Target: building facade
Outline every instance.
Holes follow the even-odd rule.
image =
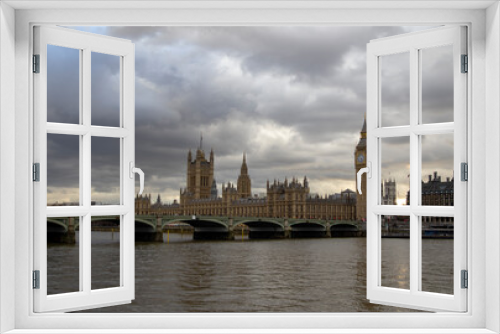
[[[290,181],[286,177],[283,183],[276,179],[272,182],[267,181],[265,196],[253,196],[252,191],[252,183],[248,170],[246,153],[243,159],[236,185],[229,182],[223,185],[219,197],[214,176],[214,151],[210,152],[210,159],[206,161],[205,154],[200,146],[193,161],[191,151],[188,151],[186,183],[186,187],[180,189],[180,200],[168,205],[162,204],[159,195],[155,204],[151,204],[151,195],[136,196],[136,214],[178,215],[204,215],[238,217],[254,217],[308,219],[343,220],[364,220],[366,216],[366,177],[363,175],[361,187],[363,194],[358,194],[349,189],[344,190],[339,193],[321,196],[310,194],[309,182],[306,176],[302,181],[294,177]],[[355,172],[366,166],[366,119],[365,119],[354,155],[355,161]],[[394,191],[390,192],[390,199],[395,192],[395,182]]]
[[[392,180],[384,180],[382,184],[381,185],[381,204],[384,205],[397,205],[397,197],[396,182],[393,178]]]
[[[190,199],[206,199],[211,197],[212,193],[212,185],[214,181],[214,153],[211,149],[209,161],[205,157],[205,153],[201,147],[197,149],[195,158],[193,162],[191,151],[189,149],[187,160],[187,185],[183,192],[181,189],[180,200],[181,204]]]
[[[422,181],[421,186],[421,192],[422,196],[421,201],[421,205],[430,206],[454,206],[454,178],[446,178],[446,181],[442,181],[441,176],[440,177],[436,171],[433,175],[428,175],[428,182]],[[407,205],[410,205],[410,191],[408,191],[406,198]]]
[[[454,206],[454,178],[446,178],[446,181],[442,181],[441,175],[440,177],[436,171],[432,175],[428,175],[427,181],[422,181],[421,186],[421,204],[425,206]],[[448,228],[452,227],[454,221],[453,217],[432,217],[424,216],[422,219],[423,228],[438,228],[444,226]],[[410,191],[408,191],[406,201],[408,206],[410,204]]]

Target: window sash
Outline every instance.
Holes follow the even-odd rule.
[[[40,270],[40,289],[33,289],[35,312],[70,311],[92,308],[106,305],[128,303],[134,298],[134,180],[129,177],[129,161],[134,161],[134,47],[130,41],[123,40],[56,27],[39,26],[34,28],[34,53],[40,55],[40,73],[34,74],[34,161],[40,163],[40,182],[34,183],[34,270]],[[80,124],[47,123],[47,48],[49,44],[80,50]],[[46,221],[48,217],[80,217],[79,273],[80,291],[76,292],[51,295],[47,295],[47,228]],[[79,135],[80,139],[79,180],[80,206],[47,207],[47,136],[49,134]],[[120,286],[112,288],[95,290],[91,290],[91,218],[95,215],[121,215],[120,240]],[[91,125],[91,52],[97,52],[119,56],[121,77],[120,86],[120,127],[105,127]],[[93,137],[119,138],[121,142],[120,155],[120,205],[91,206],[91,141]]]
[[[374,303],[428,310],[465,312],[467,308],[467,289],[461,289],[460,271],[467,268],[467,182],[461,182],[459,174],[461,162],[467,162],[467,75],[460,73],[461,54],[467,54],[465,40],[466,32],[465,27],[454,26],[433,29],[371,41],[367,48],[367,132],[368,160],[372,167],[372,177],[367,179],[367,298]],[[454,217],[454,295],[448,295],[419,291],[421,279],[421,231],[419,219],[422,215]],[[454,92],[454,123],[420,124],[421,76],[418,50],[453,44]],[[421,191],[421,150],[420,135],[445,134],[454,133],[454,161],[453,165],[456,177],[454,179],[454,206],[450,207],[426,206],[420,205]],[[409,126],[381,127],[380,56],[409,52],[410,66],[410,122]],[[408,215],[410,220],[410,290],[405,290],[381,286],[381,215]],[[398,136],[408,137],[410,141],[410,205],[406,207],[380,205],[379,198],[381,181],[381,168],[380,139]]]

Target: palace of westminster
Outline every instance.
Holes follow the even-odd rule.
[[[242,163],[236,186],[232,183],[222,184],[222,197],[218,196],[218,192],[214,175],[214,153],[212,149],[208,161],[200,145],[196,152],[194,161],[190,150],[187,159],[187,186],[180,190],[180,202],[176,201],[172,204],[162,204],[160,194],[154,204],[151,200],[151,195],[137,196],[135,200],[135,213],[141,215],[157,214],[162,215],[189,215],[243,217],[255,217],[342,220],[366,220],[366,173],[361,180],[362,195],[349,189],[333,195],[321,196],[311,194],[307,177],[301,182],[295,178],[290,181],[285,178],[284,182],[275,181],[271,183],[267,181],[267,197],[257,197],[252,195],[252,184],[244,154]],[[453,205],[453,181],[441,182],[441,178],[434,174],[434,181],[430,177],[428,183],[423,183],[422,192],[423,200],[429,205]],[[354,175],[356,180],[356,174],[359,169],[366,167],[366,119],[360,133],[360,138],[354,152]],[[396,181],[387,179],[381,186],[381,196],[382,204],[389,205],[396,205]]]

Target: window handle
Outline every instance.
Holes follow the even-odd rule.
[[[361,168],[357,173],[357,189],[359,194],[362,194],[361,184],[362,182],[362,175],[363,173],[367,173],[367,178],[371,178],[371,162],[367,162],[367,167]]]
[[[134,163],[132,162],[129,163],[130,171],[130,178],[133,180],[135,175],[133,174],[138,174],[140,179],[140,186],[139,195],[142,195],[144,188],[144,173],[140,168],[134,167]]]

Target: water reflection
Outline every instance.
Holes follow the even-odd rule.
[[[371,304],[366,298],[366,238],[298,239],[274,240],[197,241],[193,243],[191,234],[171,233],[164,235],[164,243],[136,242],[136,299],[131,304],[92,310],[86,312],[154,312],[158,313],[179,312],[406,312],[414,310]],[[97,241],[93,246],[93,250],[101,246],[105,248],[118,243],[117,233],[105,232],[92,232],[92,237]],[[386,251],[396,254],[401,251],[401,239],[384,239]],[[93,257],[92,269],[102,267],[103,272],[112,272],[107,257]],[[77,245],[49,245],[49,253],[55,256]],[[397,263],[391,266],[389,261],[384,268],[396,276],[401,269]],[[434,250],[439,251],[441,241],[448,242],[448,240],[422,240],[431,242]],[[60,269],[73,266],[60,256]],[[429,282],[437,281],[434,277],[426,276]],[[60,289],[71,282],[59,284]]]

